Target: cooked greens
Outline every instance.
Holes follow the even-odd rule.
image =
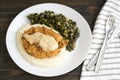
[[[76,28],[76,22],[72,21],[74,20],[68,19],[63,15],[61,14],[56,14],[52,11],[46,11],[39,14],[37,13],[28,14],[30,15],[27,16],[31,23],[32,24],[45,24],[47,26],[56,30],[62,35],[64,39],[68,39],[69,41],[68,45],[66,47],[67,50],[70,51],[74,50],[75,44],[76,41],[80,34],[80,32],[78,28],[77,26]]]

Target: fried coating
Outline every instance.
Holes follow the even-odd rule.
[[[28,34],[28,35],[32,34],[36,32],[40,32],[44,34],[49,35],[55,38],[55,39],[58,43],[58,48],[52,51],[47,51],[41,50],[43,49],[39,46],[38,45],[37,43],[31,44],[23,37],[21,38],[23,46],[27,52],[29,54],[36,58],[40,58],[41,59],[46,58],[50,58],[55,56],[59,54],[62,48],[66,46],[67,45],[69,41],[68,40],[64,40],[62,36],[56,32],[51,29],[45,28],[47,27],[41,26],[43,27],[31,27],[28,31],[27,29],[24,33]]]

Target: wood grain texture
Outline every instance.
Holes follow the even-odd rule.
[[[6,46],[5,39],[7,30],[10,23],[16,15],[24,9],[30,6],[37,4],[49,2],[52,3],[58,3],[66,5],[78,11],[87,21],[90,26],[91,30],[93,30],[95,21],[98,14],[100,10],[106,1],[107,0],[1,0],[0,3],[0,80],[79,80],[81,72],[82,66],[82,64],[74,70],[68,73],[61,76],[49,78],[40,77],[32,75],[22,70],[14,63],[10,57],[6,48]]]

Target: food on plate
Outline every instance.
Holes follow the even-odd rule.
[[[19,29],[17,35],[17,44],[20,51],[25,58],[27,60],[34,65],[48,67],[54,66],[60,63],[64,58],[70,51],[74,50],[75,46],[75,43],[80,34],[80,32],[76,24],[77,23],[72,20],[67,18],[62,14],[56,14],[52,11],[46,11],[39,14],[37,13],[30,14],[27,16],[31,23],[31,25],[28,24]]]
[[[49,27],[54,29],[59,32],[64,39],[68,39],[69,41],[67,46],[66,47],[67,50],[70,51],[74,50],[75,46],[75,43],[80,34],[80,32],[76,24],[77,23],[72,20],[67,18],[62,14],[56,14],[52,11],[47,11],[40,13],[41,14],[35,13],[30,14],[27,16],[31,23],[32,24],[43,24],[48,26]]]
[[[66,45],[68,44],[69,40],[66,39],[66,40],[59,34],[60,33],[51,28],[46,27],[48,26],[37,24],[33,25],[26,25],[19,29],[18,33],[17,34],[17,44],[20,51],[25,58],[26,59],[31,63],[38,66],[42,66],[47,67],[54,66],[58,64],[63,60],[66,55],[67,55],[68,51],[66,51]]]

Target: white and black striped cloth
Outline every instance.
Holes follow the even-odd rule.
[[[111,13],[109,12],[115,13],[116,17],[117,15],[118,21],[119,23],[120,19],[120,0],[107,0],[107,2],[105,3],[98,16],[94,27],[92,41],[90,49],[88,53],[88,55],[84,63],[82,71],[80,80],[120,80],[120,37],[118,36],[115,37],[110,43],[107,48],[105,52],[104,59],[102,65],[101,65],[99,73],[95,73],[93,69],[95,68],[93,66],[92,68],[90,71],[86,71],[85,66],[86,68],[86,66],[90,60],[95,54],[98,49],[100,49],[104,39],[105,33],[105,24],[109,14]]]

